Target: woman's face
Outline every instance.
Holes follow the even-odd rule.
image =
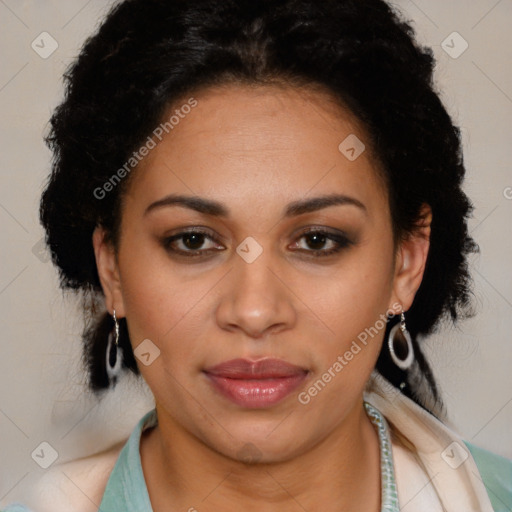
[[[126,318],[139,369],[154,394],[160,419],[228,457],[245,459],[253,451],[263,461],[286,460],[306,451],[361,415],[361,395],[381,349],[387,312],[409,307],[421,277],[413,244],[409,253],[394,250],[387,193],[378,175],[368,146],[363,151],[366,135],[352,115],[319,93],[272,87],[225,86],[195,94],[197,103],[142,161],[131,179],[123,207],[117,258],[97,230],[94,239],[98,264],[109,309]],[[251,369],[250,362],[274,358],[293,366],[264,364]],[[230,365],[214,371],[216,365],[237,359],[247,359],[246,369]]]

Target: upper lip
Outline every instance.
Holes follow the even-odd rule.
[[[255,361],[240,358],[226,361],[211,367],[204,369],[205,372],[212,375],[236,379],[257,379],[274,378],[295,376],[306,373],[306,370],[300,367],[279,359],[268,358]]]

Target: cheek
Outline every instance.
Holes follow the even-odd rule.
[[[135,271],[131,272],[126,269],[123,292],[125,297],[125,308],[130,339],[140,373],[158,401],[165,404],[171,401],[181,404],[182,388],[179,383],[186,381],[185,370],[191,371],[191,363],[196,362],[199,350],[195,345],[195,340],[199,339],[199,331],[200,321],[190,321],[193,316],[193,305],[198,299],[189,287],[183,286],[178,282],[166,281],[161,274],[157,277],[151,272],[144,272],[144,278]],[[148,365],[140,356],[137,347],[144,353],[149,352],[151,358]]]
[[[318,336],[315,353],[316,363],[316,377],[329,382],[327,392],[322,392],[323,397],[318,403],[322,402],[325,407],[339,403],[340,393],[347,398],[353,394],[347,391],[358,392],[364,385],[375,365],[382,343],[387,322],[387,314],[392,293],[393,278],[392,267],[392,246],[387,247],[384,241],[382,244],[372,243],[346,260],[346,265],[340,267],[331,279],[322,279],[323,287],[314,287],[314,294],[311,298],[315,313],[329,329],[324,331],[328,336]]]
[[[179,373],[183,371],[185,361],[193,362],[199,365],[203,354],[199,342],[206,329],[212,329],[208,324],[213,316],[208,314],[208,294],[212,292],[221,276],[220,270],[201,273],[192,273],[173,265],[163,252],[150,244],[136,243],[127,237],[124,252],[120,249],[119,262],[123,299],[132,346],[136,348],[145,338],[151,340],[160,350],[158,365]],[[144,375],[148,368],[138,365]]]
[[[340,336],[345,339],[350,335],[355,336],[364,329],[373,325],[378,318],[387,311],[392,291],[393,280],[391,250],[386,253],[382,248],[368,248],[364,251],[359,251],[327,279],[323,279],[322,286],[317,288],[311,301],[319,317],[327,319],[325,323],[331,327],[336,337]]]

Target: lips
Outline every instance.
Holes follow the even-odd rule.
[[[265,359],[254,361],[243,359],[234,359],[205,369],[204,372],[215,390],[238,406],[249,408],[265,408],[276,404],[281,401],[297,388],[307,376],[307,370],[279,359]]]
[[[306,370],[282,360],[269,358],[256,361],[252,361],[244,359],[236,359],[230,360],[209,368],[205,369],[206,373],[216,376],[237,379],[263,379],[289,377],[307,372]]]

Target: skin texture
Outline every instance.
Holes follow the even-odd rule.
[[[160,424],[142,435],[141,447],[143,469],[154,510],[223,510],[311,510],[380,511],[380,479],[378,437],[363,408],[362,393],[379,354],[384,328],[306,405],[299,403],[297,393],[308,389],[349,348],[358,335],[398,303],[407,311],[421,282],[428,250],[431,218],[426,206],[424,224],[395,250],[386,188],[376,172],[377,164],[369,148],[351,162],[337,148],[350,133],[365,141],[366,133],[351,113],[321,92],[287,87],[231,85],[204,90],[194,96],[199,103],[143,160],[131,178],[123,205],[120,235],[117,251],[106,241],[101,226],[92,236],[107,309],[126,319],[134,349],[147,338],[159,348],[160,354],[149,367],[138,362],[141,373],[154,394]],[[246,409],[231,403],[212,388],[202,369],[238,357],[252,359],[276,356],[309,371],[305,385],[276,405],[262,409]],[[162,240],[193,226],[201,226],[216,240],[206,239],[191,248],[216,249],[201,257],[180,256],[168,250]],[[207,215],[177,205],[146,208],[169,194],[196,196],[221,202],[230,214],[224,218]],[[291,202],[337,193],[359,200],[365,209],[350,204],[336,205],[284,219],[284,208]],[[323,245],[302,233],[308,227],[345,232],[352,243],[330,256],[313,257],[313,249],[329,250],[337,244],[327,239]],[[253,263],[247,263],[235,250],[246,237],[253,237],[264,251]],[[248,442],[255,446],[258,460],[244,464]],[[173,242],[172,247],[187,251],[183,238]]]

